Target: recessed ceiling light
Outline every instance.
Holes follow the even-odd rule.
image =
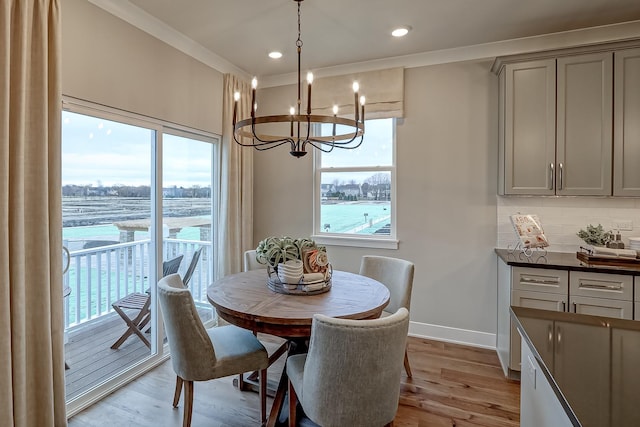
[[[273,59],[278,59],[282,57],[282,53],[277,51],[273,51],[268,54],[269,57]]]
[[[399,27],[395,29],[391,32],[392,36],[397,37],[402,37],[406,35],[410,31],[411,27],[407,26],[402,26],[404,27]]]

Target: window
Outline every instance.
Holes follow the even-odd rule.
[[[364,141],[361,146],[353,150],[336,149],[328,153],[316,151],[316,171],[315,175],[316,203],[314,218],[314,238],[322,243],[342,245],[389,248],[397,248],[395,234],[395,119],[390,119],[366,120]],[[331,124],[321,125],[321,135],[330,135],[332,131]]]

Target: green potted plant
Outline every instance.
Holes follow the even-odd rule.
[[[593,246],[606,246],[608,242],[612,241],[614,236],[610,230],[605,232],[603,227],[600,223],[596,226],[589,224],[585,229],[581,229],[577,234],[578,238],[579,237],[586,243]]]
[[[268,265],[277,270],[278,264],[283,263],[289,260],[299,260],[303,261],[305,268],[305,272],[313,272],[317,271],[328,264],[325,247],[317,244],[312,239],[304,238],[294,239],[290,237],[279,237],[271,236],[259,242],[256,251],[256,259],[259,263]]]

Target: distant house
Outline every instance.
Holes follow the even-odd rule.
[[[346,185],[341,185],[337,187],[337,191],[341,193],[344,193],[345,196],[359,196],[360,194],[360,185],[358,184],[344,184]]]
[[[328,194],[331,193],[335,192],[335,186],[332,184],[321,184],[321,196],[324,197],[328,197]]]

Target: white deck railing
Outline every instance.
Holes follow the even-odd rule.
[[[64,299],[65,311],[65,328],[71,328],[113,312],[112,303],[133,292],[143,292],[150,287],[150,240],[135,241],[73,251],[70,252],[69,267],[63,278],[64,287],[69,287],[72,292]],[[212,274],[212,242],[174,239],[164,239],[163,244],[163,251],[166,260],[184,253],[179,272],[183,277],[193,255],[199,247],[204,247],[189,284],[195,301],[207,304],[206,289],[211,282]]]

